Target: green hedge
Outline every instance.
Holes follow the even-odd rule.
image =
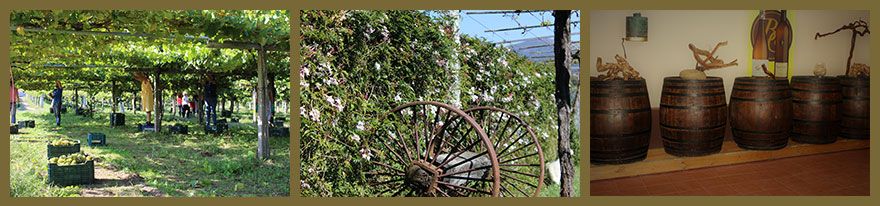
[[[381,116],[397,105],[412,101],[427,100],[449,103],[453,99],[449,90],[454,74],[447,70],[445,65],[456,50],[461,56],[460,84],[462,109],[480,105],[494,106],[511,111],[530,123],[542,143],[547,161],[556,159],[556,110],[554,100],[554,69],[552,64],[531,62],[502,47],[466,36],[461,38],[461,46],[457,45],[445,30],[447,21],[428,12],[414,11],[303,11],[301,16],[302,24],[302,65],[300,69],[301,85],[301,108],[302,194],[306,196],[368,196],[371,192],[362,175],[370,163],[361,157],[360,151],[372,125],[379,125]],[[574,150],[579,150],[575,135]]]

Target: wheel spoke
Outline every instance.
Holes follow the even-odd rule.
[[[404,171],[393,167],[386,164],[375,161],[370,161],[371,163],[382,166],[389,169],[396,171],[400,173],[405,173]]]
[[[499,152],[498,153],[499,160],[504,156],[514,153],[517,151],[518,151],[523,148],[525,148],[533,144],[532,143],[532,142],[516,149],[510,153],[504,153],[517,142],[519,142],[526,133],[523,133],[514,141],[507,145],[504,149]]]
[[[395,141],[395,143],[396,143],[406,151],[406,153],[405,153],[407,157],[410,162],[414,160],[412,153],[411,155],[411,151],[408,147],[405,139],[401,132],[400,133],[399,127],[395,126],[395,131],[400,141]]]
[[[488,152],[489,151],[485,151],[478,154],[468,158],[455,164],[448,166],[448,168],[454,168],[462,164],[467,163],[475,159],[483,156],[487,154]],[[442,164],[441,166],[438,167],[442,167]]]
[[[384,176],[402,176],[405,174],[403,173],[393,173],[383,172],[375,171],[372,171],[365,173],[369,175]]]
[[[465,152],[470,150],[478,144],[481,142],[478,140],[477,140],[467,146],[466,149],[458,151],[451,159],[450,156],[447,156],[445,161],[441,163],[441,164],[437,166],[442,168],[442,167],[447,164],[453,160],[457,157],[458,157]]]
[[[457,171],[457,172],[441,174],[439,177],[442,178],[448,176],[454,175],[471,172],[479,170],[483,170],[488,169],[492,167],[491,165],[486,165],[488,166],[483,166],[469,169],[467,170]]]
[[[518,187],[514,187],[516,186],[512,187],[517,190],[519,192],[525,196],[532,196],[526,192],[525,192],[521,189]]]
[[[407,187],[400,187],[396,192],[391,195],[392,196],[396,196],[400,195],[403,191],[407,189]]]
[[[461,186],[449,183],[443,182],[438,182],[438,183],[451,188],[456,188],[463,189],[468,191],[480,193],[484,194],[491,195],[491,192],[484,191],[480,190],[465,186]]]
[[[467,177],[453,176],[447,176],[443,178],[446,179],[457,179],[470,180],[484,182],[491,182],[494,181],[490,179],[478,178]]]
[[[498,164],[510,162],[521,159],[537,155],[539,154],[536,152],[534,153],[532,153],[528,155],[523,156],[508,160],[505,161]]]
[[[437,187],[435,184],[434,189],[437,191],[445,197],[451,197],[450,195],[438,186]]]
[[[415,152],[413,160],[420,159],[421,155],[420,149],[418,144],[420,135],[419,136],[420,130],[417,121],[418,112],[417,112],[413,109],[411,109],[413,114],[411,118],[411,126],[414,128],[411,128],[413,132],[413,137],[412,141],[415,151],[413,152]],[[412,107],[415,108],[417,107]]]
[[[514,173],[531,177],[536,178],[538,178],[538,175],[526,173],[520,171],[512,170],[504,168],[500,168],[500,170],[508,172]]]
[[[538,187],[537,186],[524,180],[522,180],[512,176],[505,173],[502,173],[503,180],[504,179],[512,179],[516,181],[530,186],[534,188]]]
[[[449,151],[452,152],[457,152],[456,157],[467,150],[459,150],[459,145],[461,145],[466,138],[467,140],[467,135],[463,135],[465,136],[459,136],[459,140],[453,146],[454,151]],[[438,167],[441,167],[446,164],[450,161],[452,160],[450,155],[447,155]],[[469,134],[473,127],[469,127],[466,133],[464,134]],[[468,148],[473,147],[473,145],[469,145]],[[475,141],[474,144],[478,143],[480,141]]]
[[[539,167],[542,165],[540,164],[501,164],[498,166],[503,167]]]
[[[374,186],[379,186],[391,183],[401,182],[405,179],[401,178],[396,178],[398,179],[393,179],[385,181],[379,182],[372,185]]]
[[[394,157],[401,161],[402,164],[406,162],[403,157],[399,154],[397,153],[398,149],[394,148],[387,144],[387,142],[383,140],[380,140],[380,141],[389,151]]]

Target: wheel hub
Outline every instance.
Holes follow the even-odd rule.
[[[426,194],[433,194],[438,183],[440,174],[442,174],[442,169],[431,164],[431,163],[421,160],[416,160],[407,168],[406,172],[406,176],[405,180],[407,184],[413,187],[418,190],[422,191]]]

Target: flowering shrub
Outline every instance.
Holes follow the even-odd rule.
[[[381,116],[402,103],[421,100],[450,103],[453,98],[449,90],[455,74],[446,68],[453,53],[457,51],[462,63],[459,73],[462,109],[481,105],[498,107],[513,112],[531,124],[542,144],[547,162],[556,158],[556,112],[553,94],[554,69],[551,64],[532,62],[508,50],[478,39],[462,36],[460,45],[455,43],[449,33],[444,20],[419,11],[302,11],[302,66],[299,73],[301,79],[301,114],[302,186],[304,196],[367,196],[372,194],[363,174],[369,166],[370,150],[363,148],[361,141],[368,141],[370,128],[381,123]],[[577,151],[577,138],[572,138]]]

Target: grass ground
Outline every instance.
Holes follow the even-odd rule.
[[[560,193],[560,189],[561,189],[559,184],[549,184],[548,186],[546,183],[539,195],[541,197],[559,197]],[[580,182],[581,178],[580,175],[581,175],[579,167],[575,164],[574,171],[575,169],[574,181],[572,182],[573,196],[580,196]]]
[[[126,127],[109,128],[109,111],[98,112],[91,118],[74,115],[70,112],[62,116],[62,127],[54,127],[54,117],[44,108],[33,106],[26,110],[19,110],[17,120],[36,120],[36,128],[21,129],[22,134],[10,135],[10,178],[11,196],[79,196],[94,186],[57,187],[46,183],[47,162],[46,157],[46,141],[62,137],[80,140],[85,144],[88,132],[100,132],[107,136],[108,146],[96,147],[82,146],[83,151],[97,157],[96,167],[133,175],[146,187],[155,188],[164,196],[289,196],[290,175],[289,137],[274,137],[270,139],[272,155],[269,160],[259,162],[256,158],[256,128],[244,117],[241,124],[230,123],[230,133],[218,136],[205,134],[195,118],[187,120],[172,117],[168,113],[162,125],[184,124],[189,126],[190,135],[159,133],[139,133],[134,125],[145,120],[144,113],[126,113]],[[113,191],[111,195],[123,194],[137,196],[143,195],[148,196],[156,193],[141,191]],[[236,114],[245,117],[247,114]]]

